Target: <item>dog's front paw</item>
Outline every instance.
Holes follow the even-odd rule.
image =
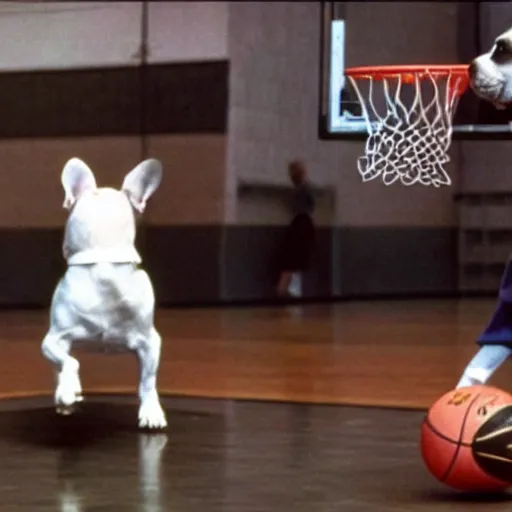
[[[75,411],[77,403],[82,402],[84,397],[80,393],[76,393],[67,389],[59,390],[58,388],[55,394],[55,400],[56,410],[58,414],[65,415],[71,415]]]
[[[75,405],[83,400],[82,394],[82,390],[77,368],[64,367],[58,376],[58,384],[55,393],[55,403],[58,414],[68,415],[72,413],[75,407]]]
[[[157,398],[151,400],[145,400],[140,406],[138,418],[140,428],[151,429],[162,429],[168,426],[164,412]]]

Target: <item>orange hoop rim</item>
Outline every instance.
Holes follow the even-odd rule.
[[[344,74],[355,79],[363,79],[384,80],[384,79],[401,77],[403,83],[409,84],[414,82],[416,77],[423,79],[430,77],[450,76],[450,84],[455,80],[459,80],[458,85],[454,91],[455,94],[461,95],[465,92],[469,85],[469,66],[465,64],[439,65],[417,64],[419,65],[390,65],[353,67],[345,69]]]
[[[428,74],[435,75],[445,76],[449,75],[469,78],[468,70],[469,66],[466,64],[442,65],[432,65],[423,64],[419,65],[390,65],[353,67],[345,69],[344,74],[356,78],[371,78],[379,80],[398,76],[411,75],[419,75],[421,79]]]

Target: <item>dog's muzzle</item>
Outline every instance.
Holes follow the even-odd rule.
[[[471,88],[477,96],[493,104],[494,107],[501,110],[507,108],[506,103],[501,100],[505,85],[505,81],[490,71],[486,65],[482,65],[477,58],[470,63],[468,68],[468,72],[470,80],[470,84]]]

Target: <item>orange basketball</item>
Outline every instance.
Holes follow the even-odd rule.
[[[473,386],[450,391],[432,405],[422,425],[421,434],[421,447],[423,459],[428,469],[438,480],[455,489],[476,492],[494,492],[504,490],[512,485],[512,395],[496,388],[485,386]]]

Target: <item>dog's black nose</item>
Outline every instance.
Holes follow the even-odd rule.
[[[469,68],[468,70],[470,78],[472,79],[476,76],[477,72],[477,66],[475,62],[476,61],[472,61],[469,66]]]

